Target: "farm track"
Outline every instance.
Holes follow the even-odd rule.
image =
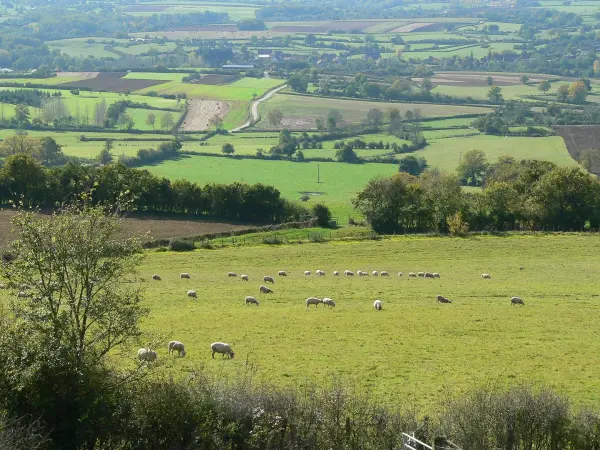
[[[282,90],[288,86],[286,85],[282,85],[271,90],[261,97],[253,102],[250,109],[251,116],[250,120],[241,126],[231,130],[231,132],[238,132],[243,130],[249,127],[260,120],[260,115],[258,109],[259,105],[263,102],[269,99],[278,92]]]

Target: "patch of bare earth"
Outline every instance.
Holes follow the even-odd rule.
[[[188,102],[188,107],[186,116],[181,126],[181,131],[202,131],[211,127],[210,121],[215,117],[224,118],[230,109],[230,104],[226,102],[214,101],[208,100],[190,99]]]
[[[69,86],[74,87],[86,88],[96,90],[125,93],[143,89],[165,83],[165,80],[139,79],[134,79],[122,78],[127,74],[122,72],[101,72],[96,77],[68,83]]]
[[[557,135],[563,138],[567,147],[568,152],[574,160],[579,161],[581,152],[588,150],[600,150],[600,126],[596,125],[573,125],[569,126],[555,126],[554,129]],[[590,172],[600,176],[600,168],[597,164],[589,168]]]

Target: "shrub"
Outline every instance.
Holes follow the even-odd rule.
[[[199,248],[202,249],[206,249],[211,250],[215,248],[211,241],[207,239],[203,239],[199,244]]]
[[[172,251],[180,251],[178,252],[187,251],[191,251],[195,249],[195,246],[193,242],[186,241],[182,239],[172,239],[169,243],[169,249]]]
[[[303,194],[305,195],[302,195],[300,199],[302,202],[306,202],[310,200],[310,196],[307,194]]]
[[[263,244],[270,245],[280,245],[284,243],[282,239],[278,236],[274,235],[270,236],[266,236],[262,239]]]
[[[332,219],[331,213],[328,207],[321,203],[313,206],[312,211],[312,215],[317,225],[323,227],[330,227],[331,217]]]
[[[463,236],[467,234],[469,230],[468,222],[465,222],[460,212],[458,212],[446,220],[448,225],[449,231],[452,235],[459,236]]]

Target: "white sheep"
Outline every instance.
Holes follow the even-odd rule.
[[[433,278],[441,278],[440,273],[433,273]]]
[[[376,277],[377,276],[379,275],[378,271],[374,271],[376,270],[372,271],[372,275]]]
[[[193,290],[188,290],[187,292],[187,296],[191,298],[197,298],[197,292]]]
[[[248,275],[244,274],[243,273],[240,277],[242,281],[249,281],[249,279]]]
[[[375,300],[373,304],[373,307],[378,311],[382,310],[383,304],[384,303],[380,300]]]
[[[226,276],[231,277],[237,277],[237,274],[233,272],[228,272],[228,275]]]
[[[225,343],[219,342],[211,343],[212,357],[214,359],[215,352],[223,355],[223,357],[227,354],[229,358],[233,359],[235,354],[233,351],[230,345]]]
[[[380,276],[383,277],[389,277],[389,273],[386,271],[382,271],[381,273],[380,271]]]
[[[181,273],[180,275],[180,279],[191,279],[191,277],[189,273]]]
[[[333,274],[333,276],[339,276],[339,271],[334,271]]]
[[[315,307],[318,307],[318,304],[323,303],[323,300],[320,299],[315,297],[310,297],[308,298],[307,298],[305,303],[307,308],[311,305],[315,305]]]
[[[178,341],[170,341],[168,345],[168,353],[171,354],[176,351],[178,351],[180,357],[184,357],[186,354],[185,348],[184,344]]]
[[[145,348],[140,348],[137,353],[138,358],[140,361],[144,361],[151,362],[156,360],[157,358],[157,354],[155,351]]]
[[[519,304],[524,306],[524,301],[519,297],[512,297],[511,300],[511,305],[514,305]]]
[[[311,274],[311,272],[309,271],[305,271],[304,274],[306,276],[310,276]]]
[[[418,272],[417,275],[419,277],[423,277],[424,279],[425,275],[425,272]]]
[[[5,289],[6,288],[5,284],[1,283],[0,284],[0,289]]]
[[[28,298],[31,296],[28,293],[21,291],[17,294],[18,299],[19,298]]]
[[[355,275],[354,272],[353,272],[349,270],[345,270],[344,273],[345,276],[353,276]]]
[[[259,304],[258,300],[254,297],[250,296],[246,296],[245,299],[245,304],[247,305],[254,304],[258,306]]]
[[[278,274],[278,276],[283,277],[287,277],[287,273],[284,271],[279,271]]]
[[[366,272],[365,272],[358,270],[360,271],[357,271],[358,276],[362,277],[370,275]]]
[[[325,274],[325,272],[321,270],[316,270],[315,274],[318,276],[324,276]]]
[[[432,278],[433,280],[434,276],[433,273],[427,272],[425,274],[425,278]]]
[[[264,275],[263,280],[266,284],[266,282],[274,283],[274,278],[270,276],[265,276]]]
[[[335,307],[336,305],[335,301],[330,298],[324,298],[322,301],[323,304],[331,307]]]
[[[274,292],[269,288],[263,285],[262,284],[259,288],[260,293],[269,294]]]
[[[407,275],[412,278],[417,277],[417,274],[413,272],[411,272]]]
[[[398,277],[403,277],[403,272],[398,272]]]
[[[152,280],[157,281],[161,281],[162,279],[158,274],[154,274],[153,276],[152,274]]]
[[[483,279],[491,279],[491,275],[486,273],[485,273],[481,275]]]

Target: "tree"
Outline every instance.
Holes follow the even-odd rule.
[[[427,161],[423,158],[419,158],[409,155],[401,159],[399,165],[398,171],[401,172],[407,173],[414,176],[418,176],[425,170],[427,166]]]
[[[469,151],[464,154],[457,170],[459,177],[467,184],[476,186],[482,183],[488,166],[485,153],[483,151],[474,149]]]
[[[342,162],[350,163],[354,163],[358,162],[358,158],[351,145],[344,145],[342,148],[337,150],[335,155],[337,161]]]
[[[595,60],[593,64],[593,70],[594,76],[600,76],[600,60]]]
[[[298,92],[303,92],[303,93],[307,92],[309,81],[308,77],[300,74],[296,74],[288,79],[288,84],[293,91]]]
[[[462,189],[460,185],[460,181],[456,175],[441,172],[436,169],[426,171],[420,178],[419,181],[424,193],[423,198],[424,205],[428,213],[429,228],[440,232],[444,232],[448,231],[448,219],[459,212],[464,202],[464,197]]]
[[[487,96],[491,103],[500,103],[503,101],[503,97],[501,92],[501,88],[497,86],[491,86],[488,92]]]
[[[17,104],[15,107],[15,120],[20,123],[27,123],[29,120],[30,114],[29,107],[25,104]]]
[[[333,109],[335,110],[330,110],[327,117],[327,129],[329,132],[333,132],[337,130],[341,121],[342,121],[342,116],[341,111]]]
[[[150,112],[147,116],[146,120],[146,124],[149,126],[152,126],[153,131],[155,129],[156,117],[154,113]]]
[[[161,116],[160,123],[161,121],[161,126],[165,131],[168,130],[172,129],[174,125],[174,120],[173,115],[169,112],[168,112]]]
[[[49,165],[55,164],[61,160],[64,156],[62,148],[53,138],[49,137],[45,137],[40,140],[41,145],[40,152],[40,159],[44,164]]]
[[[317,130],[321,131],[325,130],[325,127],[324,122],[322,118],[316,118],[315,121],[315,125],[317,129]]]
[[[272,126],[277,127],[280,125],[284,117],[282,112],[278,109],[274,109],[270,111],[269,112],[267,116],[268,120],[268,121]]]
[[[560,102],[566,103],[568,101],[569,93],[569,85],[560,85],[557,91],[557,100]]]
[[[529,81],[529,79],[530,79],[528,75],[524,74],[525,75],[522,75],[520,79],[522,83],[522,84],[526,85]]]
[[[216,130],[221,130],[223,127],[223,119],[218,114],[214,116],[209,120],[209,124],[214,127],[215,127]]]
[[[39,139],[32,138],[24,134],[15,134],[4,139],[0,144],[0,156],[7,156],[19,154],[26,154],[38,159],[41,151],[41,143]]]
[[[110,164],[114,159],[112,155],[109,150],[105,147],[100,151],[100,152],[96,158],[100,164],[105,165]]]
[[[568,90],[568,100],[573,103],[580,104],[585,104],[588,93],[588,89],[586,84],[583,80],[579,80],[570,84]]]
[[[233,154],[235,151],[235,149],[233,145],[229,143],[227,143],[222,146],[222,153],[229,155]]]
[[[367,114],[367,118],[368,122],[376,126],[379,126],[383,122],[384,114],[380,109],[376,108],[371,108]]]
[[[32,155],[25,153],[20,153],[7,157],[3,166],[0,170],[0,179],[2,180],[3,188],[7,190],[9,194],[8,196],[12,201],[15,206],[21,204],[25,207],[32,207],[42,205],[45,198],[45,186],[47,178],[46,173],[40,163],[34,159]]]
[[[315,35],[311,34],[307,34],[305,37],[304,41],[305,45],[311,47],[315,45],[317,41],[317,39]]]
[[[487,85],[489,86],[493,86],[494,82],[494,79],[490,76],[489,75],[486,79]]]
[[[388,117],[390,121],[391,122],[395,120],[401,119],[401,117],[400,110],[397,108],[390,108],[388,112]]]
[[[121,129],[126,130],[124,129],[131,130],[135,125],[135,123],[133,119],[130,115],[126,113],[121,113],[123,114],[120,114],[118,119],[118,123],[121,128]]]
[[[542,80],[538,85],[537,89],[544,93],[550,90],[551,86],[551,85],[550,81],[546,80]]]
[[[331,212],[327,206],[321,203],[312,206],[312,215],[315,219],[316,225],[320,227],[326,228],[330,227],[331,218],[332,218]]]

